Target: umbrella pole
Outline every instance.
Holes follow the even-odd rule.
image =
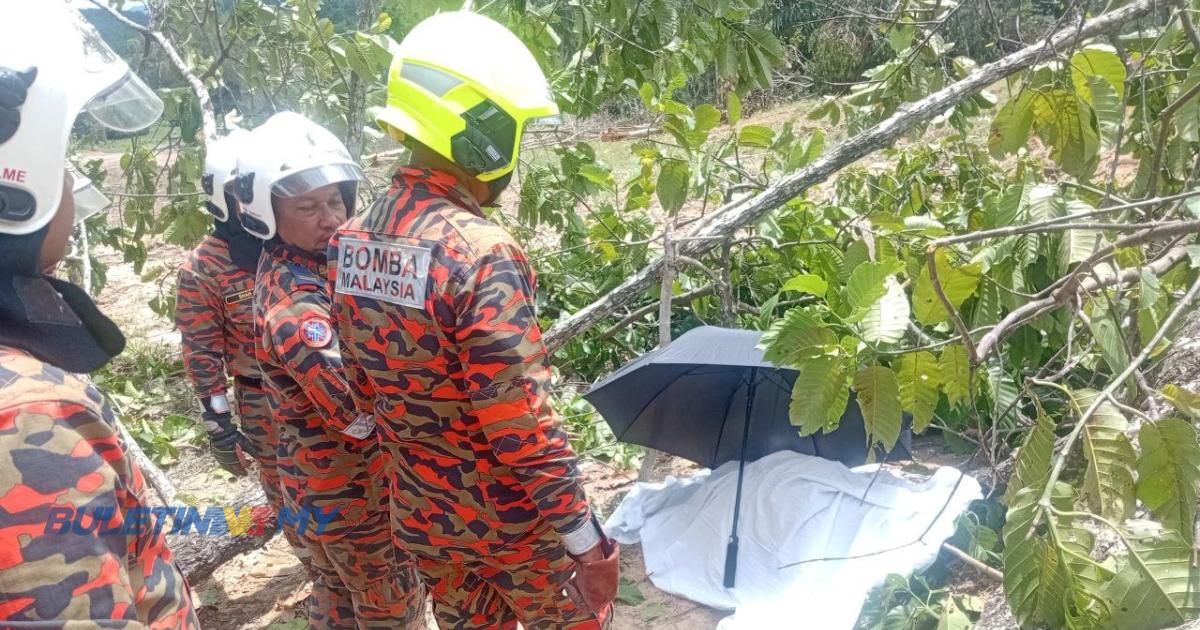
[[[749,382],[747,386],[747,397],[738,475],[736,488],[734,512],[732,530],[726,553],[724,577],[724,588],[733,588],[736,580],[738,545],[738,529],[745,463],[748,445],[749,430],[754,399],[756,394],[757,378],[757,368],[751,368]]]

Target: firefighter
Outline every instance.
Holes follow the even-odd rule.
[[[97,370],[124,348],[125,338],[82,289],[49,275],[61,262],[75,220],[108,205],[102,197],[66,172],[68,139],[77,115],[86,110],[101,125],[129,133],[150,125],[162,112],[162,103],[103,42],[79,14],[59,0],[0,0],[0,153],[0,628],[127,627],[169,629],[198,627],[188,589],[150,510],[144,478],[128,451],[109,405],[95,387],[76,374]]]
[[[236,180],[230,185],[242,206],[242,222],[247,231],[265,241],[265,253],[258,266],[253,302],[258,355],[274,413],[280,446],[279,469],[287,508],[339,512],[323,532],[300,531],[301,542],[309,549],[317,575],[309,603],[310,628],[423,628],[423,593],[410,560],[392,544],[388,524],[388,495],[383,474],[384,463],[372,414],[356,414],[343,373],[341,356],[330,323],[328,290],[325,281],[325,250],[330,236],[353,207],[361,171],[340,141],[329,132],[298,114],[286,112],[275,115],[252,133],[252,147],[239,155]]]
[[[258,476],[268,503],[278,514],[283,501],[276,459],[277,441],[257,359],[252,304],[254,281],[263,242],[245,231],[241,224],[237,202],[224,189],[236,165],[237,155],[250,134],[242,129],[208,145],[202,185],[206,198],[206,207],[215,219],[214,231],[194,249],[178,274],[175,323],[181,334],[185,370],[204,411],[202,417],[212,454],[221,467],[237,477],[247,475],[241,451],[251,454],[258,464]],[[283,519],[283,533],[306,568],[311,562],[290,520]],[[234,384],[234,404],[230,401],[227,388],[230,375]],[[241,430],[234,423],[232,409],[236,408]]]
[[[411,149],[410,166],[397,170],[388,193],[337,231],[328,252],[334,316],[357,411],[376,414],[381,440],[390,458],[393,534],[412,554],[433,600],[437,622],[444,628],[592,628],[607,623],[618,580],[616,545],[606,537],[592,514],[578,477],[576,457],[549,404],[551,368],[535,312],[534,276],[524,252],[509,234],[486,218],[480,207],[493,204],[511,179],[523,130],[531,120],[558,114],[545,78],[531,54],[512,33],[490,19],[467,12],[449,12],[422,21],[403,39],[391,66],[387,107],[379,116],[384,127]]]

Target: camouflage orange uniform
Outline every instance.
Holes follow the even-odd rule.
[[[0,627],[39,629],[82,627],[174,629],[198,629],[186,581],[176,565],[146,500],[146,485],[117,430],[113,413],[95,386],[14,348],[0,345],[0,621]],[[53,509],[72,511],[86,506],[86,513],[72,531],[52,530],[47,524]],[[97,534],[97,524],[102,530],[118,530],[118,534]],[[98,525],[92,515],[105,519]]]
[[[269,505],[278,512],[282,504],[282,493],[277,465],[277,438],[256,355],[257,349],[254,334],[253,297],[255,269],[241,267],[232,260],[230,244],[216,235],[208,235],[193,252],[179,272],[176,305],[176,325],[181,334],[185,370],[197,396],[202,400],[226,394],[229,375],[234,379],[236,405],[242,431],[254,448],[253,456],[258,464],[260,481]],[[301,559],[308,561],[293,527],[285,521],[284,534]]]
[[[255,325],[261,365],[274,412],[280,443],[279,471],[283,482],[285,505],[293,509],[340,510],[339,515],[320,535],[310,530],[300,535],[319,574],[310,603],[309,622],[312,628],[394,628],[423,627],[423,592],[409,559],[392,544],[389,530],[383,456],[373,430],[374,418],[356,414],[343,376],[341,356],[329,320],[329,296],[324,282],[325,256],[308,254],[278,243],[270,243],[260,262],[254,296]]]
[[[569,628],[599,627],[600,620],[585,605],[563,594],[576,566],[563,543],[595,526],[578,478],[575,456],[547,401],[551,370],[534,310],[534,276],[522,251],[507,233],[484,218],[478,206],[456,191],[453,177],[439,172],[401,168],[390,191],[361,216],[351,219],[332,239],[329,252],[335,318],[351,388],[360,413],[376,413],[381,440],[391,460],[392,524],[397,541],[412,552],[432,597],[438,623],[449,628]]]

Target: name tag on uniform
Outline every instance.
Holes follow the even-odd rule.
[[[253,289],[248,289],[225,297],[225,302],[227,306],[233,306],[239,303],[252,298],[253,296]]]
[[[342,238],[339,243],[338,260],[338,269],[335,291],[339,293],[359,296],[411,307],[423,308],[431,258],[430,249],[413,246],[348,238]]]

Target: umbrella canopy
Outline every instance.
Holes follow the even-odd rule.
[[[761,332],[701,326],[684,334],[668,346],[643,355],[599,382],[584,397],[601,413],[618,439],[667,452],[710,468],[742,458],[742,435],[749,433],[744,459],[752,461],[782,449],[837,460],[851,467],[864,463],[868,452],[863,418],[852,394],[839,428],[834,433],[802,437],[788,419],[792,387],[798,373],[793,369],[780,368],[763,360],[763,351],[758,348]],[[756,386],[748,432],[745,427],[748,385],[752,373],[756,374]],[[896,450],[907,455],[908,434],[906,430]]]

